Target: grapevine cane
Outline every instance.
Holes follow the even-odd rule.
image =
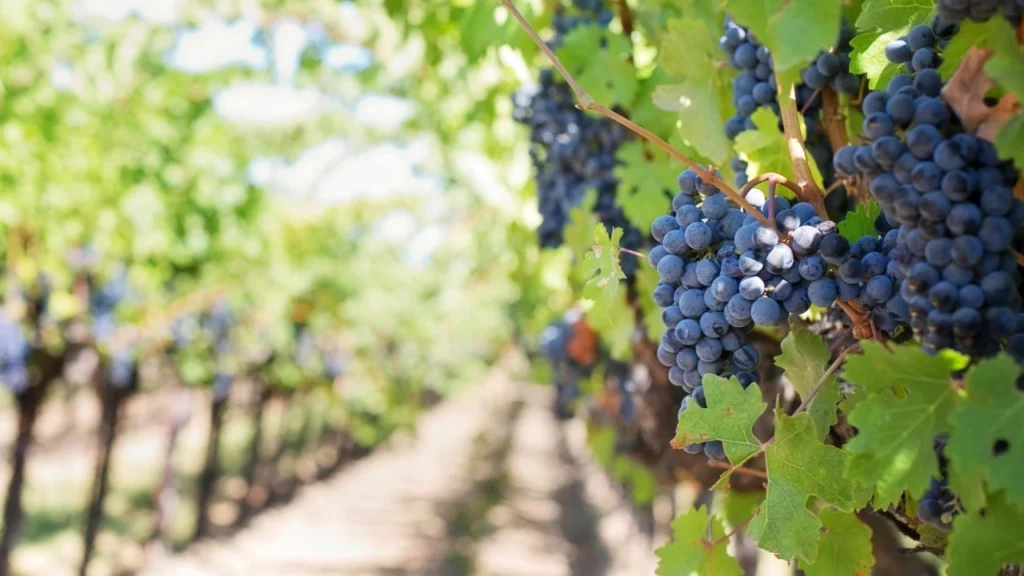
[[[654,144],[684,164],[698,174],[704,182],[711,183],[765,227],[775,229],[774,223],[766,217],[723,180],[714,172],[703,167],[648,130],[597,102],[581,88],[575,78],[571,75],[558,58],[520,13],[511,0],[498,0],[520,24],[563,77],[577,98],[579,108],[595,112],[621,125]]]

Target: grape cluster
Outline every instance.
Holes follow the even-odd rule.
[[[20,324],[0,310],[0,381],[15,394],[20,394],[30,385],[27,362],[31,348]]]
[[[230,341],[229,337],[233,318],[230,307],[226,301],[222,300],[214,304],[208,312],[203,316],[203,330],[213,344],[215,354],[219,356],[227,354],[230,348]]]
[[[952,520],[958,511],[957,497],[949,490],[947,476],[948,462],[943,453],[944,446],[948,438],[947,434],[936,438],[934,448],[939,461],[940,474],[938,478],[933,477],[927,490],[918,501],[917,514],[919,519],[942,530],[947,531],[951,528]]]
[[[725,30],[719,41],[721,48],[728,53],[730,66],[741,73],[732,80],[733,102],[737,113],[726,122],[726,134],[731,140],[744,131],[757,129],[750,117],[758,108],[769,107],[779,117],[780,111],[776,96],[777,85],[772,56],[767,48],[759,43],[747,29],[728,19],[725,25]],[[802,73],[803,83],[796,88],[796,105],[803,113],[807,130],[806,145],[828,184],[832,180],[831,151],[826,133],[821,123],[821,99],[817,96],[820,90],[830,87],[839,94],[855,95],[860,88],[860,78],[849,71],[851,44],[855,30],[843,23],[834,51],[821,53]],[[734,157],[731,163],[737,187],[747,183],[746,163],[738,157]]]
[[[941,56],[932,50],[937,36],[931,26],[912,27],[906,38],[891,42],[885,52],[894,63],[910,63],[913,74],[899,74],[891,80],[886,90],[869,93],[862,102],[864,145],[844,147],[834,157],[835,168],[847,176],[862,175],[869,180],[869,188],[891,224],[898,227],[897,244],[890,255],[901,267],[899,290],[908,305],[911,325],[927,350],[951,348],[976,357],[994,354],[1009,340],[1011,351],[1024,354],[1024,320],[1018,316],[1022,301],[1018,293],[1017,265],[1011,247],[1024,222],[1024,205],[1012,195],[1018,174],[1012,163],[1000,160],[993,144],[966,133],[941,94],[943,83],[936,69]]]
[[[547,358],[553,369],[554,382],[556,395],[554,409],[559,418],[568,418],[572,416],[572,404],[579,395],[579,370],[569,353],[569,344],[572,334],[571,321],[567,319],[559,319],[546,327],[539,336],[538,347],[542,354]]]
[[[116,322],[115,309],[127,294],[127,276],[125,271],[121,270],[110,277],[103,285],[91,290],[89,296],[90,311],[92,318],[92,330],[94,338],[98,341],[106,340],[112,336],[116,328]]]
[[[543,219],[537,231],[542,247],[557,247],[564,241],[563,233],[571,210],[580,204],[588,190],[595,189],[597,196],[594,211],[609,230],[617,226],[625,231],[620,245],[635,250],[640,249],[645,239],[638,229],[631,225],[616,202],[617,180],[614,175],[615,155],[619,147],[629,136],[625,128],[607,119],[590,116],[575,107],[573,94],[566,83],[557,80],[551,69],[541,70],[539,86],[517,92],[514,97],[514,118],[530,128],[530,152],[536,175],[539,209]],[[568,16],[561,13],[555,17],[556,36],[551,46],[559,44],[562,36],[577,25],[606,25],[610,18],[603,7],[595,13],[590,6],[579,6],[583,11],[590,9],[591,16]],[[623,253],[622,270],[630,277],[638,264],[634,256]]]
[[[981,23],[991,19],[998,12],[1015,25],[1019,23],[1024,12],[1024,0],[936,0],[939,17],[946,22],[959,23],[966,19]]]
[[[137,381],[137,361],[133,352],[127,348],[123,348],[114,352],[111,357],[108,372],[108,382],[115,390],[126,391],[135,388]]]
[[[897,242],[898,231],[889,229],[882,239],[869,234],[852,243],[838,233],[836,223],[822,220],[809,203],[791,204],[780,196],[769,202],[759,190],[751,190],[745,199],[775,223],[769,228],[729,203],[724,195],[689,169],[679,176],[680,193],[674,198],[672,214],[656,219],[651,233],[660,244],[649,252],[650,263],[657,268],[661,279],[652,297],[663,309],[664,330],[657,353],[658,360],[669,369],[669,381],[689,394],[679,409],[683,411],[693,402],[705,407],[702,379],[705,374],[734,375],[745,388],[756,381],[753,371],[758,361],[758,352],[746,342],[745,334],[754,326],[776,326],[814,306],[829,307],[835,300],[853,301],[870,313],[876,328],[895,335],[905,324],[909,308],[896,288],[900,269],[889,257]],[[719,442],[684,447],[689,452],[703,451],[711,458],[725,457]]]
[[[959,29],[959,24],[949,24],[936,17],[930,26],[926,24],[917,25],[911,28],[908,34],[890,42],[886,46],[885,51],[886,59],[895,64],[903,64],[906,73],[911,74],[937,68],[941,61],[940,52]],[[928,82],[935,83],[929,77]]]

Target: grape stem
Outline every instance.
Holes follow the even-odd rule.
[[[636,251],[626,248],[620,246],[619,249],[622,252],[633,255],[639,258],[646,258],[646,255],[640,252]]]
[[[750,214],[764,226],[775,230],[774,224],[714,172],[706,169],[684,154],[648,130],[597,102],[586,92],[582,89],[576,80],[567,70],[547,44],[543,41],[510,0],[499,0],[524,29],[550,61],[555,69],[559,72],[575,95],[577,100],[576,108],[595,112],[619,124],[654,144],[698,174],[703,181],[711,184],[721,191],[741,208]]]
[[[824,205],[822,192],[814,180],[807,158],[807,154],[803,144],[799,123],[799,115],[796,106],[795,86],[791,85],[789,91],[789,100],[785,105],[779,106],[789,155],[795,171],[797,184],[800,189],[796,196],[802,201],[810,203],[823,220],[829,220],[827,212]]]
[[[1019,252],[1015,250],[1014,249],[1014,254],[1016,258],[1018,265],[1024,267],[1024,255],[1023,255]]]

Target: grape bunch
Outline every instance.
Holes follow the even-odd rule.
[[[233,318],[229,304],[226,301],[222,300],[214,304],[208,312],[203,316],[203,330],[213,344],[215,354],[219,356],[227,354],[230,348],[230,341],[229,337]]]
[[[1024,205],[1012,195],[1018,172],[1011,162],[1001,161],[993,144],[966,133],[940,93],[944,85],[936,69],[941,55],[932,51],[936,36],[931,26],[912,27],[906,38],[893,41],[885,50],[892,63],[909,63],[913,73],[894,76],[886,90],[869,93],[862,102],[864,144],[840,149],[833,158],[836,169],[846,176],[862,175],[890,223],[898,228],[897,244],[891,255],[901,268],[899,291],[908,304],[911,325],[927,350],[951,348],[975,357],[995,354],[1008,342],[1012,353],[1024,356],[1024,320],[1019,313],[1021,307],[1016,259],[1011,247],[1024,222]]]
[[[939,462],[940,476],[931,478],[929,487],[919,500],[917,507],[917,515],[920,520],[945,531],[950,530],[953,517],[958,511],[957,497],[949,490],[947,477],[948,461],[945,457],[943,451],[945,444],[948,439],[948,435],[941,435],[935,439],[934,448]]]
[[[659,243],[649,254],[650,263],[657,268],[661,280],[652,297],[663,310],[665,328],[657,352],[658,361],[669,368],[669,381],[689,394],[679,409],[683,412],[693,401],[704,408],[703,375],[735,376],[744,387],[756,382],[754,371],[759,355],[744,337],[754,325],[774,327],[785,322],[789,316],[803,314],[813,305],[829,307],[837,300],[852,302],[871,315],[874,327],[895,337],[905,328],[909,313],[908,306],[896,288],[901,270],[889,257],[897,244],[898,230],[887,230],[883,238],[868,234],[852,244],[838,232],[835,222],[823,220],[807,202],[792,204],[781,196],[769,201],[759,189],[750,190],[745,199],[775,224],[769,228],[729,203],[726,196],[688,169],[679,176],[680,193],[674,198],[672,214],[657,218],[652,227],[652,234]],[[725,457],[719,442],[684,447],[693,453],[701,449],[711,458]]]
[[[541,332],[538,342],[538,348],[547,359],[553,368],[554,384],[556,393],[554,411],[559,418],[564,419],[572,417],[572,404],[579,395],[578,383],[580,374],[569,353],[569,344],[572,335],[571,318],[567,317],[551,323]]]
[[[885,52],[886,57],[891,63],[904,65],[905,72],[909,74],[936,69],[941,62],[940,51],[959,30],[959,25],[947,23],[936,16],[930,26],[926,24],[917,25],[911,28],[908,34],[890,42],[886,45]],[[927,82],[934,83],[933,79],[929,78]]]
[[[1024,0],[937,0],[936,4],[939,17],[946,22],[958,23],[966,19],[981,23],[993,18],[997,12],[1001,14],[1015,26],[1019,23],[1024,12]]]
[[[111,357],[108,372],[108,382],[115,389],[121,391],[127,391],[135,388],[137,381],[137,362],[133,351],[127,348],[123,348],[114,352]]]
[[[631,225],[616,202],[617,180],[613,173],[616,164],[615,155],[619,147],[629,136],[625,128],[607,119],[590,116],[575,107],[573,94],[566,83],[557,80],[551,69],[541,70],[539,86],[517,92],[514,97],[514,119],[530,128],[530,153],[536,175],[539,209],[543,219],[537,231],[542,247],[556,247],[562,244],[564,231],[571,210],[580,204],[588,190],[595,189],[597,196],[594,211],[609,230],[617,226],[625,231],[620,245],[633,250],[640,249],[645,239],[639,230]],[[552,48],[557,46],[564,35],[577,26],[607,25],[611,15],[606,9],[577,2],[577,6],[590,16],[555,15],[556,38],[551,41]],[[623,271],[630,277],[634,274],[637,264],[635,257],[624,253],[622,260]]]
[[[741,73],[732,80],[733,102],[737,113],[727,121],[725,130],[728,137],[733,139],[744,131],[757,129],[750,117],[758,108],[769,107],[779,117],[780,111],[776,96],[777,84],[772,57],[769,50],[758,42],[748,30],[727,18],[724,32],[719,42],[721,48],[728,53],[730,66]],[[855,30],[843,23],[834,51],[821,53],[802,73],[803,83],[796,87],[796,107],[802,111],[807,129],[806,145],[828,184],[832,178],[830,145],[820,119],[821,107],[820,90],[830,87],[838,93],[853,95],[860,89],[860,78],[849,71],[851,44]],[[731,163],[737,187],[747,183],[746,162],[735,156]]]
[[[116,308],[126,295],[128,287],[127,282],[127,274],[123,269],[112,275],[103,285],[90,290],[89,299],[89,306],[92,319],[92,331],[95,340],[102,341],[111,337],[116,329],[116,319],[115,312]]]
[[[9,317],[4,311],[0,310],[0,382],[15,394],[20,394],[29,387],[30,383],[27,362],[31,347],[20,324],[16,320]]]

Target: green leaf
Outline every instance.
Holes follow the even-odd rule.
[[[996,36],[1008,35],[1015,44],[1013,32],[1006,20],[1002,18],[993,18],[983,23],[978,23],[967,19],[962,22],[959,30],[942,51],[943,60],[939,68],[940,73],[943,79],[948,79],[958,68],[964,55],[973,47],[989,47]]]
[[[871,540],[872,530],[853,514],[826,508],[821,510],[819,517],[822,523],[822,536],[816,561],[812,564],[800,561],[800,568],[809,576],[859,576],[870,574],[875,561],[872,551]]]
[[[488,49],[494,45],[493,38],[500,35],[502,26],[497,23],[495,19],[496,4],[484,2],[477,2],[472,4],[464,13],[459,21],[460,41],[463,51],[470,63],[474,63],[487,53]]]
[[[569,72],[576,78],[581,88],[597,101],[607,106],[632,104],[638,85],[636,69],[630,61],[631,45],[628,39],[611,33],[606,29],[593,24],[577,26],[566,35],[556,53]]]
[[[751,386],[744,390],[735,376],[728,380],[709,374],[702,377],[707,407],[703,408],[692,402],[685,411],[680,414],[675,439],[678,444],[683,445],[710,440],[722,440],[726,454],[731,462],[738,463],[758,451],[761,444],[752,431],[753,424],[767,407],[757,386]]]
[[[1001,18],[992,18],[996,31],[989,37],[989,46],[993,51],[993,55],[985,65],[985,74],[1009,92],[1016,94],[1018,98],[1024,98],[1024,51],[1017,42],[1015,33],[1008,22]]]
[[[679,114],[674,114],[657,106],[654,100],[654,93],[658,86],[670,82],[669,76],[662,68],[657,67],[650,77],[642,81],[638,90],[635,104],[630,111],[630,116],[633,121],[649,130],[663,139],[668,140],[676,131],[676,126]]]
[[[657,576],[740,576],[743,572],[738,562],[727,554],[727,540],[710,547],[709,542],[716,542],[724,537],[725,533],[721,520],[709,516],[707,508],[692,508],[687,514],[676,518],[672,523],[673,533],[673,540],[655,551],[659,560],[656,572]]]
[[[853,482],[842,477],[842,471],[847,465],[848,455],[837,448],[825,445],[816,435],[815,425],[809,414],[804,413],[791,417],[777,409],[775,423],[775,440],[764,450],[768,480],[766,499],[759,512],[749,525],[748,534],[757,541],[760,547],[773,552],[787,560],[797,557],[806,562],[815,562],[817,554],[821,522],[807,507],[808,497],[814,496],[841,510],[850,511],[862,500],[862,490]]]
[[[995,144],[1001,158],[1013,160],[1018,166],[1024,165],[1024,115],[1018,113],[1002,127],[996,137]]]
[[[900,29],[923,23],[929,22],[934,11],[934,0],[866,0],[862,7],[862,11],[856,22],[856,29],[861,30],[867,30],[877,28],[884,32]]]
[[[619,301],[622,294],[620,280],[625,278],[619,263],[619,243],[624,231],[620,228],[614,228],[610,237],[604,225],[599,224],[594,227],[594,243],[582,262],[583,271],[587,280],[582,292],[583,298],[593,301],[593,313],[600,318],[611,318],[611,308]]]
[[[917,496],[927,488],[930,478],[939,474],[938,463],[933,450],[934,437],[950,430],[950,417],[959,399],[949,374],[956,368],[957,359],[950,355],[929,356],[915,344],[892,346],[892,354],[876,341],[862,341],[863,354],[848,357],[844,378],[866,390],[868,394],[849,415],[849,422],[860,431],[844,448],[850,455],[846,476],[867,486],[874,486],[875,506],[882,507],[898,502],[905,489]]]
[[[998,574],[1002,565],[1024,563],[1024,543],[1021,538],[1024,527],[1024,512],[1004,502],[1002,497],[993,497],[989,506],[983,513],[977,511],[958,516],[954,521],[953,530],[949,538],[949,545],[946,551],[949,562],[946,572],[946,576],[985,576]]]
[[[588,436],[588,446],[603,469],[607,469],[611,466],[615,456],[616,433],[613,427],[609,426],[599,428]]]
[[[729,490],[721,494],[721,508],[720,512],[724,517],[726,524],[731,527],[741,526],[755,513],[765,498],[765,491],[743,491]],[[715,502],[719,502],[717,496]]]
[[[777,366],[784,370],[786,377],[804,400],[828,367],[831,355],[828,346],[820,336],[795,325],[791,331],[781,343],[781,353],[775,360]],[[812,401],[807,411],[811,416],[817,431],[817,438],[821,439],[827,434],[829,429],[838,419],[836,407],[840,399],[840,393],[835,376],[830,376]]]
[[[899,72],[899,67],[889,62],[885,55],[885,47],[887,43],[905,34],[909,29],[909,25],[898,29],[886,32],[874,31],[863,33],[856,36],[851,40],[851,57],[850,69],[853,73],[866,75],[871,89],[883,88],[894,75]],[[858,123],[855,133],[859,133],[861,129]]]
[[[724,164],[732,154],[732,146],[723,129],[726,118],[732,112],[728,108],[729,82],[726,69],[716,65],[723,57],[717,42],[719,32],[710,30],[706,21],[690,18],[679,20],[669,20],[667,31],[663,38],[659,58],[660,67],[678,82],[657,86],[652,95],[652,103],[663,110],[678,112],[680,135],[703,156],[715,164]]]
[[[877,236],[877,232],[875,226],[875,221],[881,213],[880,207],[873,199],[867,205],[859,204],[855,211],[847,213],[843,221],[838,224],[839,233],[852,244],[864,236]]]
[[[634,330],[634,312],[627,302],[624,292],[612,300],[607,310],[603,313],[596,313],[594,307],[586,314],[588,321],[600,337],[601,342],[608,348],[609,354],[614,360],[627,361],[632,357],[632,338]]]
[[[817,56],[820,51],[830,50],[838,36],[842,4],[838,2],[821,2],[817,0],[727,0],[725,9],[741,24],[748,27],[760,41],[771,51],[780,86],[787,85],[777,74],[798,73],[800,68]]]
[[[639,230],[649,230],[655,219],[669,211],[671,204],[670,192],[676,185],[678,170],[665,152],[648,146],[642,141],[635,140],[621,146],[616,154],[617,165],[614,169],[614,176],[619,179],[619,186],[617,190],[617,200],[628,220]]]
[[[782,4],[782,10],[773,15],[769,22],[771,38],[779,40],[769,46],[775,67],[781,70],[801,67],[815,58],[821,51],[830,49],[835,43],[839,34],[842,2],[822,2],[818,0],[790,0]]]
[[[762,106],[751,117],[758,129],[744,131],[735,138],[735,149],[748,164],[747,173],[756,175],[771,172],[780,174],[791,180],[796,180],[783,132],[778,129],[778,119],[770,109]],[[808,154],[808,159],[814,179],[821,183],[821,177],[813,158]],[[806,134],[805,127],[801,118],[801,133]]]
[[[985,477],[990,491],[995,492],[1004,488],[1008,503],[1024,508],[1024,449],[1024,396],[1015,385],[1021,370],[1011,357],[1003,355],[996,358],[982,361],[971,368],[964,379],[967,398],[953,416],[953,430],[945,452],[950,461],[951,470],[956,477]],[[1005,449],[997,455],[993,449],[1001,443]]]
[[[580,204],[570,210],[567,226],[564,231],[565,245],[569,247],[578,262],[584,260],[586,255],[592,248],[594,241],[594,231],[596,226],[600,225],[600,221],[593,212],[597,196],[596,190],[591,187],[585,194]]]
[[[664,324],[662,318],[662,310],[654,301],[651,295],[660,282],[660,278],[656,269],[645,262],[641,262],[636,272],[637,288],[640,295],[639,301],[648,339],[652,342],[659,342],[661,334],[664,329]]]

